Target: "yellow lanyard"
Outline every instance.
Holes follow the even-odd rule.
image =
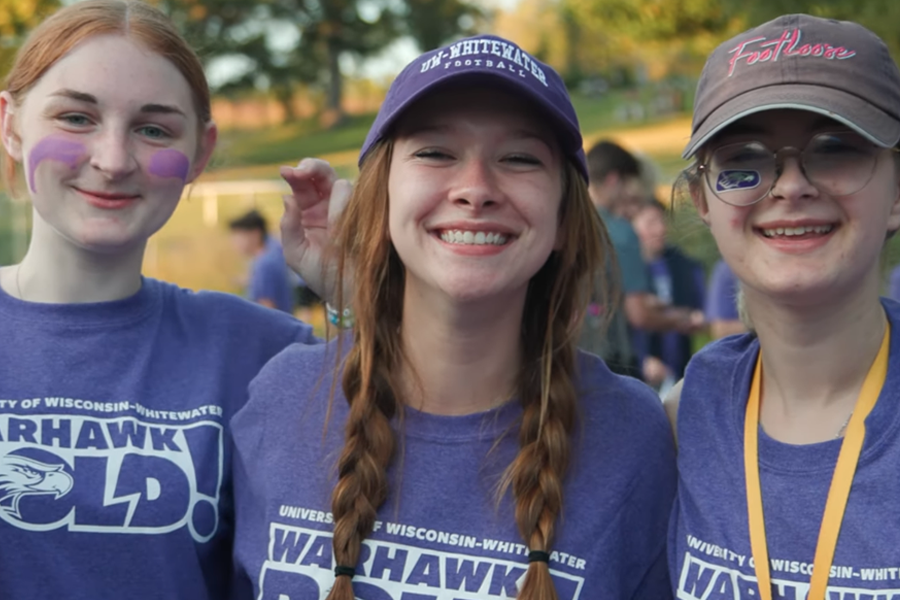
[[[866,377],[844,436],[828,495],[819,534],[807,600],[824,600],[835,549],[851,486],[865,437],[865,421],[876,402],[886,377],[889,351],[890,326],[887,324],[879,352]],[[746,409],[744,437],[744,457],[749,523],[750,541],[761,600],[771,600],[771,584],[758,461],[758,432],[762,363],[760,354],[757,360]]]

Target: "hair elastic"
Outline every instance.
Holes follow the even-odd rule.
[[[343,566],[339,565],[334,568],[335,577],[343,576],[347,576],[352,579],[355,574],[355,567]]]
[[[540,562],[549,563],[550,557],[550,553],[544,551],[538,550],[531,550],[528,555],[528,563],[536,562]]]

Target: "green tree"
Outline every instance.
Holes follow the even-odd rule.
[[[745,15],[726,9],[721,0],[559,0],[559,9],[568,28],[577,30],[577,36],[568,35],[580,45],[573,60],[578,60],[579,69],[590,71],[590,65],[601,65],[601,69],[615,68],[625,62],[640,62],[656,64],[658,70],[670,73],[692,74],[699,70],[707,56],[718,43],[741,30],[745,21]]]
[[[462,0],[406,0],[404,9],[401,14],[401,21],[403,25],[403,32],[411,36],[421,50],[426,51],[437,48],[455,37],[471,35],[476,32],[486,16],[486,12],[475,3]]]
[[[11,67],[16,52],[29,31],[60,6],[60,0],[0,0],[0,76],[5,77]]]
[[[341,65],[346,57],[362,59],[372,56],[403,35],[410,35],[422,49],[431,49],[457,35],[472,32],[483,13],[474,3],[462,0],[158,0],[201,53],[207,64],[222,56],[241,57],[247,66],[245,72],[223,85],[219,91],[229,93],[254,88],[269,91],[280,101],[289,117],[293,115],[291,98],[299,85],[325,88],[327,109],[339,120],[342,116],[343,77]]]

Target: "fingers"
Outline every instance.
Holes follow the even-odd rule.
[[[290,195],[283,195],[284,211],[280,222],[280,226],[282,235],[282,240],[291,240],[301,244],[305,237],[305,232],[303,224],[302,210],[294,204],[294,197]]]
[[[307,158],[300,161],[296,167],[290,167],[284,166],[280,168],[280,173],[284,180],[290,185],[292,192],[296,195],[314,193],[321,199],[328,198],[331,193],[331,188],[338,177],[336,172],[326,160],[311,158]]]
[[[352,184],[348,181],[344,179],[339,179],[334,182],[332,187],[328,210],[328,223],[329,227],[333,225],[344,211],[349,201],[352,190]]]

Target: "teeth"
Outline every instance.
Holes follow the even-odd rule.
[[[809,233],[825,234],[829,232],[833,229],[833,225],[825,225],[821,226],[805,226],[792,228],[790,227],[784,228],[764,229],[763,234],[767,237],[784,236],[789,237],[803,235]]]
[[[505,234],[496,232],[488,232],[480,231],[476,232],[470,231],[453,230],[441,232],[440,237],[444,242],[456,244],[477,245],[503,245],[507,242],[507,238]]]

